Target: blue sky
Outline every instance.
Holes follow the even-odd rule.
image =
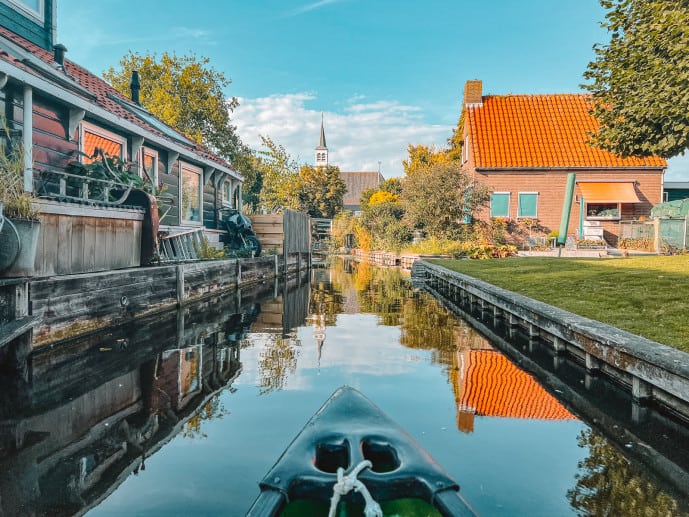
[[[376,170],[379,166],[385,177],[400,176],[408,144],[443,145],[457,122],[464,83],[469,79],[481,79],[487,94],[528,93],[562,93],[579,91],[586,65],[593,57],[592,45],[608,39],[600,24],[605,15],[597,0],[202,0],[192,3],[179,0],[144,0],[137,2],[114,0],[58,0],[58,40],[67,46],[69,58],[99,74],[113,65],[130,49],[142,53],[172,51],[208,57],[212,65],[232,80],[226,95],[240,98],[240,106],[232,117],[243,140],[256,149],[260,135],[270,136],[301,162],[312,163],[323,111],[331,163],[345,170]],[[689,180],[689,163],[679,158],[671,163],[666,180]]]

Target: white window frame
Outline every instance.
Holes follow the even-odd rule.
[[[88,132],[117,143],[121,144],[121,153],[119,157],[123,160],[127,160],[127,139],[124,137],[95,125],[88,122],[81,122],[79,132],[79,150],[84,153],[84,133]],[[84,156],[81,156],[79,161],[83,161]]]
[[[5,4],[6,3],[19,9],[22,13],[27,15],[34,19],[42,25],[44,23],[45,5],[45,0],[39,0],[38,2],[39,6],[37,11],[32,8],[25,3],[20,0],[5,0]]]
[[[464,139],[464,140],[462,148],[462,164],[466,163],[468,161],[469,151],[469,136],[467,135]]]
[[[153,157],[153,162],[154,164],[151,171],[150,178],[154,192],[157,192],[159,180],[158,179],[159,154],[157,150],[152,149],[148,147],[142,146],[140,152],[139,175],[142,179],[146,180],[144,173],[144,162],[145,156]]]
[[[538,210],[539,192],[535,191],[525,191],[523,192],[518,192],[517,197],[518,201],[517,214],[517,219],[538,219]],[[536,211],[535,215],[522,216],[520,215],[521,201],[521,194],[530,195],[536,195]]]
[[[233,190],[232,181],[229,177],[225,177],[222,184],[222,205],[225,207],[233,207]]]
[[[492,215],[493,210],[492,207],[492,196],[490,200],[489,213],[491,218],[505,218],[509,219],[510,217],[511,193],[512,192],[506,191],[496,191],[491,193],[491,195],[507,195],[508,200],[507,207],[507,215]]]
[[[203,171],[201,168],[181,160],[179,162],[179,217],[182,224],[193,226],[203,226]],[[199,175],[199,188],[198,193],[199,203],[198,207],[199,211],[199,221],[184,219],[183,181],[184,173],[185,171]]]

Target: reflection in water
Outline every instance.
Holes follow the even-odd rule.
[[[680,510],[678,502],[661,490],[645,476],[641,476],[624,455],[615,448],[602,436],[591,429],[583,430],[578,439],[580,447],[588,449],[589,456],[579,463],[576,486],[568,492],[567,496],[572,506],[581,515],[610,516],[631,516],[641,515],[651,517],[674,517],[686,514]]]
[[[35,515],[78,515],[113,491],[127,475],[145,470],[147,459],[180,432],[187,437],[202,438],[201,421],[221,418],[227,413],[219,401],[219,392],[240,372],[239,343],[260,308],[255,302],[242,305],[237,295],[212,299],[194,306],[139,321],[136,325],[116,327],[44,350],[39,349],[30,359],[31,382],[18,384],[11,378],[0,379],[2,386],[15,385],[11,399],[3,398],[0,413],[0,515],[14,516]]]

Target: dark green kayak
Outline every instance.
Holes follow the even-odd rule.
[[[330,508],[330,515],[334,515],[336,507],[343,511],[348,506],[365,508],[369,515],[383,515],[381,508],[391,508],[401,501],[418,501],[437,510],[437,514],[444,516],[470,517],[476,515],[459,494],[459,486],[405,431],[359,391],[346,385],[335,391],[298,434],[260,483],[261,492],[246,515],[252,517],[280,516],[287,507],[303,506]]]

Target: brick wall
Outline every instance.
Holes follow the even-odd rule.
[[[648,216],[653,205],[662,201],[662,172],[658,170],[637,170],[566,171],[546,171],[540,172],[532,171],[475,171],[477,180],[486,185],[494,192],[510,192],[509,216],[513,219],[517,218],[519,192],[538,192],[537,214],[540,224],[552,230],[559,230],[568,172],[576,172],[576,180],[597,180],[601,181],[622,180],[636,181],[635,191],[641,202],[633,204],[622,204],[621,220],[635,219],[643,215]],[[600,225],[605,229],[605,237],[609,244],[616,245],[619,228],[619,221],[600,221]],[[568,235],[575,235],[579,226],[579,205],[575,197],[570,215]],[[489,208],[476,215],[481,219],[487,219],[489,215]],[[578,184],[575,188],[575,196],[580,196]],[[471,162],[467,162],[464,170],[470,170]]]

